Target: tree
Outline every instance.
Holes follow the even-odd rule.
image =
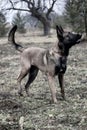
[[[7,25],[6,19],[4,14],[1,12],[0,13],[0,36],[5,36],[8,30]]]
[[[73,0],[75,1],[71,0],[67,0],[66,2],[65,9],[66,10],[65,13],[65,17],[68,23],[70,23],[74,31],[82,32],[86,31],[85,32],[87,36],[87,1],[85,0]]]
[[[81,7],[82,16],[84,21],[85,30],[86,35],[87,37],[87,1],[85,0],[83,0],[82,7],[81,5],[82,9]]]
[[[46,0],[8,0],[10,4],[10,8],[9,6],[8,10],[14,10],[25,11],[31,13],[32,16],[36,18],[42,23],[44,30],[44,35],[48,35],[50,33],[51,21],[50,14],[53,10],[53,8],[57,0],[48,0],[50,1]],[[18,4],[21,4],[22,6],[18,8],[17,7]]]
[[[25,33],[26,31],[25,27],[26,21],[25,20],[25,16],[21,15],[20,11],[19,13],[18,11],[17,14],[13,17],[12,24],[14,25],[18,25],[18,31],[21,33]]]

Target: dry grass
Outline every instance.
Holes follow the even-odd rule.
[[[25,130],[86,130],[87,128],[87,43],[83,43],[79,45],[77,45],[70,50],[70,54],[68,58],[68,66],[67,71],[65,75],[65,81],[64,86],[65,84],[66,101],[64,101],[60,100],[61,95],[60,94],[60,90],[57,78],[55,80],[57,88],[57,93],[58,103],[56,104],[52,104],[51,101],[51,96],[49,88],[48,83],[43,76],[41,72],[40,71],[37,78],[33,83],[30,88],[31,95],[30,97],[26,97],[25,91],[24,93],[24,97],[19,97],[17,93],[18,89],[17,82],[16,84],[16,79],[19,73],[19,65],[20,67],[19,58],[20,57],[19,53],[14,50],[11,46],[7,44],[7,38],[1,38],[0,41],[0,94],[0,130],[18,130],[19,124],[18,124],[23,118],[22,122],[24,129]],[[17,35],[16,33],[16,41],[19,41],[25,48],[31,46],[38,46],[46,48],[51,47],[57,40],[55,32],[54,31],[52,35],[45,37],[44,37],[38,33],[38,34],[35,32],[31,33],[31,32],[23,36],[24,35]],[[26,78],[23,82],[23,87],[25,83],[27,79]]]

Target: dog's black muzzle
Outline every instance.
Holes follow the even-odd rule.
[[[78,45],[81,41],[82,34],[77,34],[76,42]]]

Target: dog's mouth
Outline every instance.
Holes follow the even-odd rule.
[[[77,44],[81,42],[81,39],[82,35],[78,35],[76,43],[77,43]]]

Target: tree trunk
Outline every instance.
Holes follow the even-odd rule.
[[[87,35],[87,5],[86,7],[87,3],[85,0],[84,1],[84,19],[85,29],[86,37]]]
[[[50,22],[46,22],[44,23],[43,23],[44,35],[45,36],[50,34],[51,24]]]
[[[84,19],[85,27],[85,31],[87,37],[87,17],[86,16],[87,14],[85,13]]]
[[[32,16],[37,18],[42,24],[43,26],[43,30],[44,36],[49,35],[50,34],[51,24],[51,19],[47,17],[45,13],[40,13],[37,11],[33,9],[32,11],[31,9],[32,15]]]

